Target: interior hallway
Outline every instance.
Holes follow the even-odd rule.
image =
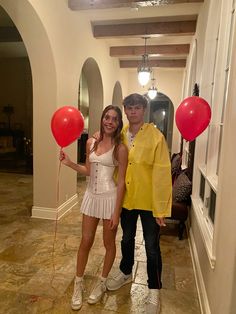
[[[81,230],[81,216],[79,212],[79,205],[58,221],[57,227],[54,256],[53,252],[53,245],[56,225],[54,221],[34,219],[30,218],[32,202],[32,175],[0,173],[0,279],[0,313],[25,313],[77,313],[70,309],[70,301],[72,293],[77,251],[79,243]],[[199,314],[200,312],[188,242],[185,235],[183,240],[178,240],[176,224],[171,223],[162,231],[161,240],[161,246],[163,261],[163,288],[161,293],[162,307],[161,314]],[[102,266],[104,251],[102,241],[102,226],[99,225],[96,240],[92,249],[86,271],[85,280],[85,299],[83,307],[78,313],[144,313],[144,300],[147,292],[145,262],[145,253],[140,223],[136,239],[136,259],[133,283],[125,286],[116,292],[107,292],[102,301],[96,305],[88,305],[86,301],[92,285]],[[79,204],[82,198],[85,187],[85,179],[79,179],[78,186]],[[117,239],[117,257],[114,266],[118,266],[120,258],[120,247],[121,229],[119,228]]]

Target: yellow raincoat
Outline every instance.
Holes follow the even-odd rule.
[[[165,139],[162,133],[152,124],[145,123],[136,135],[131,147],[129,151],[127,172],[126,173],[126,191],[123,204],[123,207],[130,210],[132,209],[151,210],[154,217],[171,217],[172,193],[172,187],[170,161],[169,154]],[[128,146],[127,132],[128,126],[125,126],[122,132],[122,142]]]

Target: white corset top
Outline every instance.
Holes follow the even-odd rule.
[[[99,194],[108,192],[113,190],[117,188],[116,187],[113,177],[115,166],[113,159],[113,157],[114,145],[109,151],[101,155],[97,155],[95,154],[97,153],[93,152],[89,155],[90,169],[90,176],[88,186],[88,190],[94,194]]]

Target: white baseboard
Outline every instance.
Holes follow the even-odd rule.
[[[193,264],[194,273],[196,281],[197,288],[199,301],[202,314],[211,314],[211,310],[210,309],[207,295],[203,278],[202,274],[196,246],[191,228],[189,230],[189,237],[190,251]]]
[[[74,207],[78,202],[78,198],[77,194],[75,194],[69,199],[57,208],[50,208],[34,206],[32,208],[32,218],[37,218],[54,220],[58,219],[59,220],[63,215]]]

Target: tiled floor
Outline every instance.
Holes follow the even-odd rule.
[[[32,176],[28,175],[0,173],[0,306],[0,313],[15,313],[19,314],[32,313],[53,313],[57,314],[76,313],[70,309],[70,301],[73,288],[73,279],[75,270],[76,256],[80,238],[81,228],[81,216],[79,212],[79,206],[75,208],[58,222],[55,243],[54,241],[55,229],[55,222],[46,220],[39,220],[30,218],[32,199]],[[162,307],[161,314],[199,314],[200,310],[197,295],[189,249],[186,237],[180,242],[177,237],[176,225],[171,223],[162,231],[161,240],[161,246],[163,261],[163,288],[161,292]],[[104,314],[113,313],[144,313],[144,303],[147,292],[146,279],[146,267],[144,246],[140,223],[136,241],[136,259],[133,283],[125,286],[115,292],[107,292],[101,302],[96,305],[88,305],[86,299],[96,278],[100,273],[103,261],[104,251],[102,243],[102,226],[99,225],[96,240],[92,249],[86,271],[85,280],[86,287],[84,304],[79,313],[100,313]],[[114,267],[118,266],[120,258],[120,246],[121,230],[119,229],[117,240],[117,256]],[[81,201],[85,187],[85,180],[79,180],[78,185],[79,200]]]

